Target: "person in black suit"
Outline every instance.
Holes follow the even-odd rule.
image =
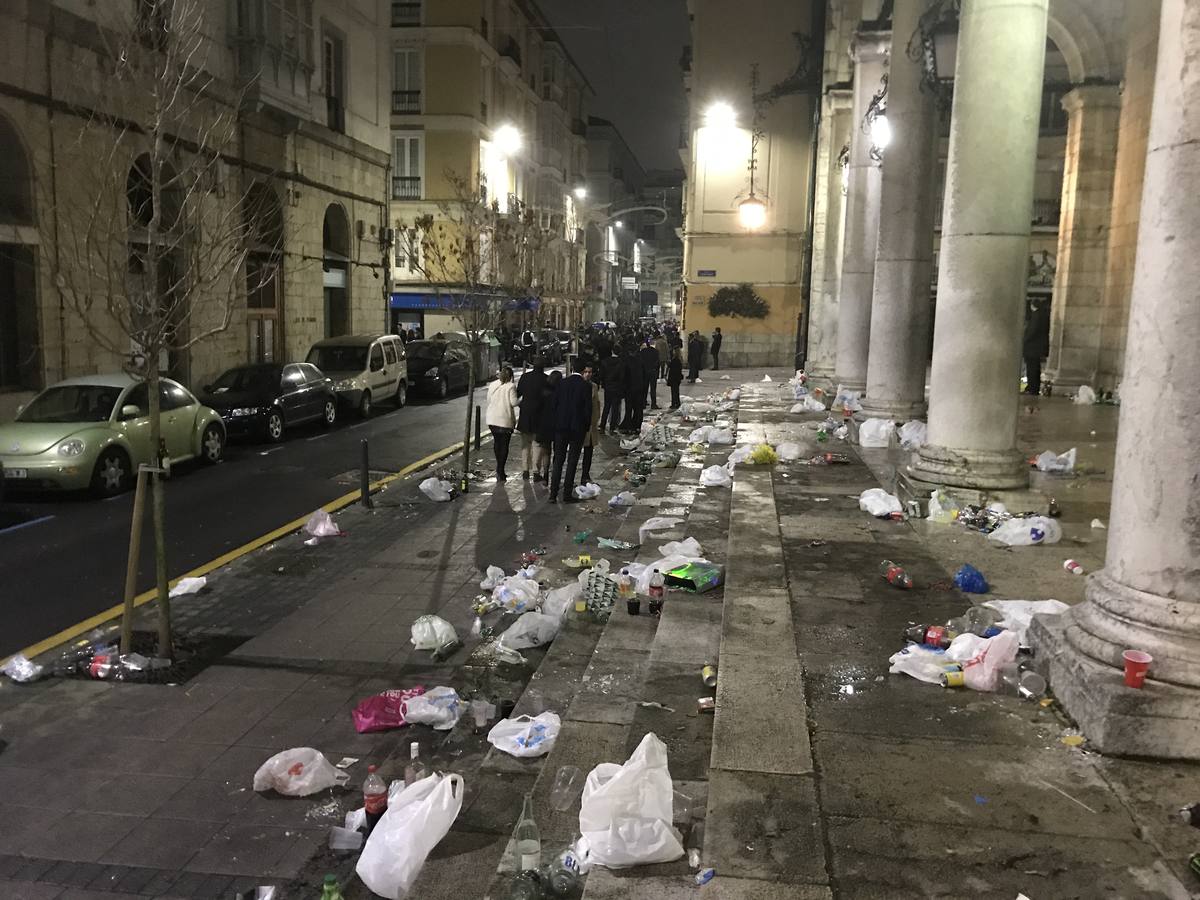
[[[651,409],[658,409],[657,396],[657,383],[660,365],[658,351],[651,340],[647,339],[638,352],[638,357],[641,363],[642,376],[647,388],[642,397],[642,406],[644,410],[648,394]]]
[[[671,391],[671,404],[670,409],[675,410],[679,408],[681,403],[680,396],[680,385],[683,379],[683,366],[678,349],[672,349],[671,358],[668,364],[667,382]]]
[[[543,359],[539,356],[533,361],[533,367],[522,375],[517,384],[517,392],[520,402],[517,429],[522,436],[522,460],[523,464],[522,479],[529,480],[531,471],[537,472],[541,470],[536,434],[542,403],[542,392],[546,382]]]
[[[702,365],[703,349],[703,344],[700,338],[698,331],[694,331],[690,334],[687,346],[687,356],[689,372],[688,377],[689,383],[695,383],[698,377]]]
[[[564,464],[567,470],[565,485],[562,498],[564,503],[574,503],[579,501],[573,494],[583,444],[591,423],[592,403],[592,388],[590,382],[584,377],[585,373],[590,376],[592,370],[576,360],[573,373],[563,380],[555,393],[553,401],[555,431],[550,502],[557,502],[559,491],[563,483]]]
[[[533,477],[533,482],[548,482],[555,434],[556,430],[554,400],[562,380],[562,373],[555,369],[547,377],[541,390],[541,402],[535,425],[536,431],[535,436],[538,447],[535,456],[537,463]]]
[[[622,364],[624,377],[626,412],[620,428],[623,433],[631,434],[640,430],[646,399],[646,391],[643,374],[642,363],[633,344],[625,346],[622,356]]]
[[[723,340],[723,336],[720,327],[716,327],[710,341],[710,351],[713,361],[713,371],[719,370],[719,355]]]
[[[625,390],[623,365],[619,357],[612,355],[602,355],[600,365],[600,383],[603,390],[603,406],[599,426],[599,434],[604,434],[607,426],[615,435],[620,424],[621,405]]]
[[[1040,297],[1030,297],[1027,307],[1023,338],[1023,356],[1026,370],[1027,382],[1025,393],[1036,396],[1040,394],[1042,362],[1049,354],[1050,317],[1048,304]]]

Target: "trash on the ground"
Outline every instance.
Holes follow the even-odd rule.
[[[734,441],[732,430],[728,428],[720,428],[714,427],[708,432],[707,443],[710,445],[732,445]]]
[[[416,650],[434,650],[448,642],[457,640],[458,636],[453,626],[448,622],[440,617],[427,614],[417,618],[411,627],[411,642]]]
[[[1011,517],[988,535],[988,540],[1008,546],[1027,546],[1058,543],[1062,537],[1062,528],[1054,519],[1044,516]]]
[[[610,498],[608,505],[612,508],[621,508],[632,507],[636,502],[636,497],[632,492],[626,491],[622,491]]]
[[[716,666],[710,664],[704,666],[701,670],[701,679],[703,684],[707,687],[711,688],[716,687],[718,678],[717,670]]]
[[[793,406],[790,411],[793,414],[824,412],[827,411],[824,403],[812,396],[808,396]]]
[[[839,440],[846,440],[849,434],[849,430],[847,425],[841,425],[832,432],[835,438]]]
[[[769,383],[774,381],[768,374],[764,374],[763,378],[760,380],[764,383]]]
[[[616,868],[676,860],[684,855],[684,849],[673,828],[673,787],[667,761],[666,745],[653,733],[647,733],[635,751],[624,764],[602,763],[589,772],[583,792],[579,817],[579,829],[588,846],[591,863]]]
[[[989,592],[990,587],[984,575],[976,568],[969,564],[964,564],[956,573],[954,577],[954,584],[961,590],[968,593],[984,594]]]
[[[452,687],[437,686],[404,701],[401,708],[405,721],[410,724],[426,724],[437,730],[450,730],[457,723],[467,705]]]
[[[960,635],[955,641],[970,639],[972,643],[977,642],[977,651],[974,656],[962,662],[965,686],[974,690],[985,692],[993,692],[999,689],[1001,682],[1001,670],[1015,661],[1019,648],[1019,641],[1012,631],[1003,631],[992,638],[980,638],[975,635]]]
[[[911,576],[898,564],[890,560],[885,560],[880,563],[879,569],[880,575],[892,586],[907,590],[912,588],[913,584]]]
[[[1038,700],[1043,696],[1047,688],[1047,684],[1044,678],[1037,672],[1014,663],[1004,666],[1000,671],[1000,687],[1024,700]]]
[[[1128,649],[1123,652],[1122,656],[1124,663],[1124,682],[1127,687],[1138,689],[1142,688],[1153,658],[1150,654],[1140,650]]]
[[[720,379],[721,380],[731,380],[731,376],[727,374],[723,374]]]
[[[40,678],[45,672],[44,666],[31,661],[25,655],[18,653],[10,658],[0,670],[5,675],[15,682],[22,683],[32,682]]]
[[[447,660],[451,657],[464,646],[461,640],[456,637],[445,642],[437,647],[431,654],[433,660],[438,662]]]
[[[727,456],[726,466],[735,466],[745,462],[750,458],[753,451],[749,444],[736,448]]]
[[[505,578],[493,591],[492,598],[503,608],[516,613],[538,608],[540,604],[540,587],[537,582],[514,574]]]
[[[799,444],[792,442],[782,442],[776,448],[776,452],[780,461],[794,461],[800,458],[801,452],[801,448]]]
[[[1074,398],[1073,402],[1078,405],[1091,405],[1097,403],[1097,395],[1093,388],[1087,385],[1081,385]]]
[[[852,391],[839,384],[832,405],[832,409],[840,409],[847,410],[851,412],[858,412],[862,410],[861,401],[861,392]]]
[[[576,486],[574,490],[575,496],[580,499],[592,499],[599,495],[601,491],[601,487],[597,484],[590,482],[586,484]]]
[[[488,591],[494,590],[503,580],[506,576],[504,570],[497,566],[489,565],[486,570],[486,574],[483,580],[480,581],[479,585],[481,589]]]
[[[1074,575],[1080,575],[1084,574],[1083,566],[1074,559],[1066,559],[1063,564],[1064,569]]]
[[[1016,634],[1021,645],[1027,647],[1026,634],[1034,615],[1059,615],[1068,610],[1068,605],[1055,599],[1044,600],[991,600],[982,605],[996,611],[1002,617],[997,625]]]
[[[641,442],[639,437],[630,437],[632,438],[622,439],[619,444],[621,450],[626,451],[631,451],[637,449]]]
[[[336,769],[319,751],[312,748],[302,747],[282,751],[272,756],[259,767],[253,778],[253,789],[257,792],[272,790],[287,796],[307,796],[335,786],[345,786],[350,778],[350,773]]]
[[[591,536],[592,532],[589,530],[583,530],[575,533],[573,536],[573,542],[577,544],[584,544]]]
[[[358,758],[350,757],[342,757],[335,765],[336,768],[341,769],[347,769],[359,760]]]
[[[891,438],[895,431],[895,423],[889,420],[877,418],[872,418],[864,421],[859,428],[859,444],[864,448],[887,448],[890,444]]]
[[[543,645],[552,641],[556,637],[561,626],[561,618],[539,612],[530,611],[523,614],[500,637],[499,644],[512,650],[522,650]]]
[[[517,576],[526,580],[536,581],[542,571],[541,567],[537,565],[525,565],[516,572]]]
[[[674,713],[676,710],[657,701],[641,701],[637,704],[641,708],[646,708],[657,709],[671,713]]]
[[[707,562],[692,561],[668,570],[664,572],[666,584],[670,587],[676,587],[692,593],[703,593],[723,584],[724,574],[724,566]]]
[[[1183,822],[1194,827],[1200,828],[1200,803],[1195,803],[1182,807],[1179,811],[1179,815]]]
[[[606,621],[612,610],[617,598],[617,583],[597,567],[582,574],[586,578],[584,585],[585,606],[588,612],[599,621]]]
[[[401,690],[388,690],[360,701],[351,713],[356,731],[360,733],[370,733],[402,727],[407,724],[403,711],[404,702],[425,692],[424,686],[418,686]],[[337,767],[342,767],[340,762]]]
[[[424,480],[419,484],[419,488],[422,493],[430,499],[437,502],[447,502],[451,500],[454,487],[451,481],[441,480],[436,477],[431,477]]]
[[[702,713],[711,713],[715,711],[715,698],[711,697],[702,697],[697,699],[697,712]]]
[[[1060,743],[1069,747],[1077,747],[1081,746],[1086,742],[1086,738],[1082,735],[1072,730],[1071,732],[1065,734],[1059,738]]]
[[[898,437],[901,447],[906,450],[917,450],[926,443],[928,430],[927,425],[924,421],[913,420],[906,423],[898,429]]]
[[[241,891],[234,895],[235,900],[276,900],[276,886],[272,885],[261,885]]]
[[[598,539],[598,546],[604,549],[608,549],[626,551],[637,549],[640,545],[627,541],[616,539],[602,537]]]
[[[592,558],[590,554],[585,554],[581,553],[571,557],[564,557],[561,562],[567,567],[571,569],[578,569],[589,568],[592,563]]]
[[[644,544],[652,532],[665,531],[669,530],[682,523],[683,519],[675,517],[663,517],[655,516],[645,521],[639,528],[639,543]]]
[[[944,490],[936,489],[931,492],[926,520],[940,524],[949,524],[957,518],[961,507],[958,501]]]
[[[577,766],[560,766],[557,771],[550,795],[550,804],[557,812],[564,812],[571,808],[583,789],[583,774]]]
[[[328,843],[329,849],[337,851],[356,851],[362,848],[364,837],[363,832],[348,829],[344,827],[335,825],[330,828]]]
[[[461,775],[432,775],[407,786],[395,796],[389,798],[388,809],[369,837],[356,866],[356,872],[368,888],[387,900],[399,900],[407,895],[430,852],[447,834],[461,810],[464,791]]]
[[[811,548],[816,548],[825,546],[829,543],[827,541],[820,539],[813,539],[807,544]]]
[[[187,577],[181,578],[169,592],[169,597],[173,598],[193,594],[198,592],[206,586],[207,582],[206,577]]]
[[[306,522],[303,531],[316,540],[325,537],[338,536],[343,534],[327,511],[323,509],[317,509],[310,516]]]
[[[542,612],[548,616],[560,621],[565,617],[567,613],[578,600],[583,597],[583,588],[578,581],[573,580],[567,584],[548,593],[542,605]]]
[[[544,712],[535,717],[525,715],[515,718],[501,720],[494,725],[487,736],[487,741],[500,750],[513,756],[522,758],[542,756],[551,750],[561,729],[561,718],[553,712]]]
[[[688,537],[681,541],[669,541],[658,548],[662,557],[682,556],[692,559],[703,559],[703,549],[699,542],[693,537]]]
[[[961,671],[961,667],[946,656],[945,650],[925,644],[913,643],[893,654],[889,659],[889,674],[904,674],[926,683],[941,684],[947,671],[952,670]]]
[[[779,457],[774,448],[770,444],[763,443],[755,446],[750,454],[749,461],[756,465],[773,465],[778,462]]]
[[[1050,450],[1045,451],[1038,456],[1035,461],[1036,468],[1040,471],[1053,474],[1066,474],[1072,472],[1075,466],[1077,454],[1077,448],[1072,448],[1062,454],[1056,454]]]
[[[1094,518],[1089,525],[1093,529],[1106,529],[1106,526],[1104,522],[1098,518]]]
[[[859,498],[859,508],[877,518],[885,518],[902,513],[902,505],[897,497],[880,488],[873,488],[864,491]]]
[[[726,466],[710,466],[703,469],[699,478],[700,484],[705,487],[727,487],[732,485],[732,478]]]

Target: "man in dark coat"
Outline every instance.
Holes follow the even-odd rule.
[[[638,357],[640,361],[642,377],[646,385],[646,391],[642,398],[644,410],[646,400],[648,395],[651,409],[658,409],[657,396],[657,383],[660,365],[659,354],[651,339],[647,339],[638,352]]]
[[[671,358],[668,364],[667,383],[671,391],[671,404],[670,409],[674,410],[679,408],[681,402],[679,388],[683,380],[683,370],[682,361],[678,350],[674,348],[671,352]]]
[[[634,433],[640,430],[646,399],[645,381],[643,375],[642,363],[633,344],[626,344],[622,354],[622,365],[625,382],[625,396],[626,410],[621,429],[624,433]]]
[[[710,352],[712,356],[714,371],[719,370],[719,354],[723,340],[723,336],[720,327],[716,327],[711,337],[710,344]]]
[[[1029,303],[1026,315],[1023,339],[1023,354],[1027,378],[1026,394],[1037,396],[1041,390],[1041,374],[1042,362],[1049,354],[1049,341],[1050,321],[1048,304],[1041,297],[1031,297]]]
[[[687,358],[689,371],[688,378],[689,383],[695,383],[699,375],[699,372],[702,365],[703,344],[697,331],[693,331],[689,336],[687,347]]]
[[[624,381],[624,370],[620,358],[614,355],[602,355],[600,365],[600,382],[603,392],[603,407],[599,425],[599,432],[603,435],[608,427],[615,434],[620,424],[621,405],[625,390]]]
[[[520,403],[517,425],[517,430],[522,434],[522,461],[523,465],[522,478],[528,481],[531,470],[535,470],[534,462],[535,458],[536,434],[542,402],[542,393],[547,377],[544,371],[544,362],[540,356],[534,359],[532,368],[526,371],[518,381],[516,388]]]
[[[586,436],[591,424],[592,402],[592,387],[590,381],[584,378],[584,368],[577,359],[573,372],[561,382],[553,398],[555,432],[550,502],[557,502],[559,491],[563,483],[563,470],[565,464],[567,471],[562,499],[564,503],[574,503],[579,501],[573,494],[579,462]],[[591,371],[589,366],[586,370],[590,376]]]

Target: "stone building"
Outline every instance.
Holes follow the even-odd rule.
[[[583,224],[575,189],[583,187],[586,168],[585,123],[591,86],[531,0],[420,0],[392,3],[389,42],[392,77],[392,157],[390,220],[397,233],[391,318],[393,328],[415,328],[426,334],[463,328],[422,272],[419,243],[403,238],[419,215],[440,215],[439,205],[455,199],[454,181],[478,186],[504,212],[517,202],[535,210],[548,235],[537,298],[511,302],[513,324],[541,324],[547,327],[574,327],[582,319],[584,280]]]
[[[206,214],[219,222],[241,216],[238,205],[251,196],[272,224],[273,235],[233,278],[227,326],[221,329],[219,305],[202,298],[190,327],[215,334],[160,362],[168,373],[195,387],[203,384],[228,366],[249,361],[303,358],[313,340],[338,333],[381,331],[386,325],[382,248],[390,145],[385,90],[380,74],[386,67],[385,0],[189,0],[187,7],[201,13],[208,41],[201,68],[214,78],[204,98],[211,116],[237,119],[205,190]],[[0,304],[0,419],[34,391],[63,377],[119,370],[129,357],[104,350],[66,299],[69,287],[87,281],[87,263],[63,244],[84,215],[76,188],[95,177],[113,152],[125,153],[117,129],[134,133],[105,90],[106,52],[117,17],[161,8],[155,4],[98,4],[84,0],[15,0],[0,7],[0,31],[5,51],[0,57],[0,231],[0,278],[6,286]],[[197,132],[170,136],[184,155]],[[110,210],[113,222],[124,223],[131,213],[121,202]],[[114,124],[111,139],[94,128],[107,115]],[[125,286],[93,283],[90,290],[119,294]],[[131,148],[125,165],[136,172],[137,155]],[[113,241],[133,244],[117,226]]]

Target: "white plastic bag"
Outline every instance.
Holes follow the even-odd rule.
[[[631,451],[637,449],[641,441],[639,437],[631,437],[626,439],[622,439],[620,442],[620,449],[626,451]]]
[[[575,486],[574,495],[580,499],[592,499],[599,495],[601,491],[601,487],[597,484],[588,482],[587,484]]]
[[[998,689],[1000,681],[1000,669],[1014,662],[1019,649],[1018,637],[1012,631],[1001,631],[998,635],[984,640],[984,644],[973,658],[963,662],[964,686],[978,691],[993,692]]]
[[[1036,464],[1037,470],[1048,473],[1068,473],[1072,471],[1075,465],[1077,452],[1076,448],[1072,448],[1063,454],[1056,454],[1052,451],[1045,451],[1037,457]]]
[[[954,521],[961,507],[959,503],[950,495],[939,489],[934,489],[931,493],[928,509],[927,521],[941,524],[948,524]]]
[[[1078,405],[1090,405],[1097,403],[1097,397],[1095,392],[1089,385],[1083,385],[1078,390],[1073,402]]]
[[[852,412],[856,412],[861,411],[862,407],[860,402],[861,392],[852,391],[839,384],[833,401],[832,408],[839,409],[848,409]]]
[[[1037,544],[1054,544],[1061,540],[1062,534],[1061,526],[1056,520],[1043,516],[1010,518],[987,536],[990,541],[1008,546],[1031,546]]]
[[[859,444],[864,448],[885,448],[889,446],[891,437],[895,430],[895,423],[884,419],[872,418],[863,422],[859,430]]]
[[[524,577],[519,574],[507,577],[493,590],[492,598],[509,611],[520,612],[538,608],[540,604],[540,597],[541,589],[537,582]]]
[[[626,491],[622,491],[610,498],[608,505],[612,508],[619,508],[632,507],[636,502],[636,497],[632,492]]]
[[[34,663],[23,654],[19,653],[11,657],[0,669],[1,672],[15,682],[24,683],[35,681],[44,674],[44,666]]]
[[[437,502],[448,502],[451,498],[451,493],[453,489],[453,485],[447,481],[440,480],[435,477],[431,477],[419,483],[419,488],[428,498]]]
[[[714,427],[708,434],[707,442],[711,445],[732,445],[735,441],[731,430],[727,428],[718,428]]]
[[[479,584],[481,589],[489,591],[494,590],[503,580],[506,576],[504,570],[500,567],[489,565],[487,568],[485,577]]]
[[[350,778],[350,774],[333,766],[320,752],[312,748],[303,747],[282,751],[271,757],[258,768],[253,779],[253,789],[258,792],[274,789],[277,793],[288,796],[307,796],[332,787],[346,785]]]
[[[553,712],[544,712],[534,718],[526,715],[511,719],[502,719],[493,726],[487,737],[488,742],[504,752],[516,757],[525,758],[543,756],[551,750],[561,729],[561,718]]]
[[[697,559],[703,558],[703,550],[701,544],[693,537],[688,537],[681,541],[671,541],[659,547],[659,552],[663,557],[680,556]]]
[[[461,810],[464,789],[461,775],[432,775],[407,786],[394,797],[389,796],[388,808],[369,836],[356,866],[356,872],[368,888],[376,894],[389,900],[399,900],[407,895],[431,850],[445,837]]]
[[[859,502],[860,509],[876,517],[885,517],[895,513],[900,513],[902,509],[899,499],[880,488],[873,488],[865,491],[860,495]]]
[[[748,445],[744,445],[733,450],[727,459],[727,465],[735,465],[743,463],[750,458],[753,451],[752,447]]]
[[[180,579],[170,591],[169,596],[172,598],[193,594],[198,592],[206,586],[207,580],[204,576],[199,577],[185,577]]]
[[[926,443],[928,430],[926,422],[918,420],[911,420],[899,428],[898,435],[901,447],[906,450],[917,450]]]
[[[648,519],[639,527],[639,543],[645,543],[648,537],[652,532],[669,530],[680,524],[684,520],[674,517],[662,517],[656,516]]]
[[[847,425],[841,425],[834,430],[833,433],[836,439],[841,440],[845,440],[849,434],[849,430]]]
[[[624,765],[604,763],[594,768],[587,777],[581,800],[579,831],[587,843],[592,864],[615,868],[670,861],[680,858],[684,852],[678,836],[673,829],[673,787],[667,763],[666,745],[654,734],[648,733]]]
[[[577,599],[583,595],[583,590],[578,581],[572,581],[566,585],[549,592],[542,605],[542,612],[561,621],[566,614],[573,606]]]
[[[401,714],[407,724],[426,724],[437,730],[449,730],[455,727],[466,706],[452,687],[437,686],[420,695],[409,698],[401,703]]]
[[[769,383],[774,381],[768,374],[764,374],[762,381],[764,383]]]
[[[715,486],[726,487],[732,485],[732,478],[725,466],[711,466],[702,470],[699,480],[701,485],[707,487]]]
[[[422,615],[415,620],[411,627],[411,642],[416,650],[434,650],[448,642],[457,641],[458,637],[454,627],[447,621],[437,616],[431,615]]]
[[[827,411],[824,403],[812,396],[806,396],[802,402],[796,404],[792,409],[792,413],[815,412],[821,413]]]
[[[983,605],[1000,613],[1003,617],[998,624],[1005,629],[1015,634],[1022,646],[1027,645],[1026,634],[1034,616],[1042,614],[1053,615],[1060,615],[1069,609],[1068,605],[1055,599],[1033,601],[1027,600],[994,600],[986,602]]]
[[[712,431],[712,427],[707,425],[696,428],[692,431],[688,438],[688,443],[704,443],[708,442],[710,432]]]
[[[740,400],[741,394],[741,389],[732,389],[727,395],[727,399],[732,401],[736,401]],[[723,376],[727,379],[729,376]]]
[[[911,644],[889,657],[889,674],[905,674],[924,682],[938,685],[946,667],[951,661],[947,659],[945,651],[924,645]]]
[[[340,531],[328,512],[323,509],[318,509],[312,513],[306,522],[303,530],[313,537],[318,538],[339,535]]]
[[[802,451],[799,444],[791,442],[782,442],[776,448],[776,453],[781,461],[793,461],[799,459]]]
[[[520,650],[543,645],[550,642],[557,636],[561,623],[561,618],[533,611],[522,614],[501,636],[498,643],[503,646],[513,650]]]

